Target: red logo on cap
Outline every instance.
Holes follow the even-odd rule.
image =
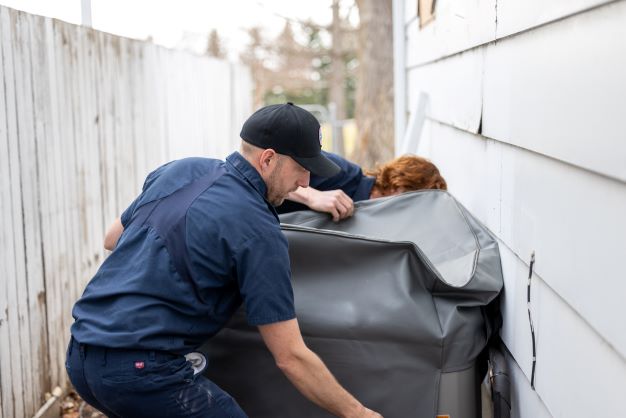
[[[146,366],[145,365],[143,361],[137,361],[134,363],[134,367],[137,369],[142,369]]]

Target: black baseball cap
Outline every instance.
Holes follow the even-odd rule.
[[[240,135],[243,140],[251,144],[264,149],[270,148],[281,154],[288,155],[310,172],[321,177],[331,177],[339,173],[340,168],[321,152],[321,140],[322,136],[319,122],[311,113],[304,109],[289,102],[284,104],[269,105],[258,110],[249,117],[243,125]]]

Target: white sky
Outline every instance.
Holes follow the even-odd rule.
[[[91,0],[93,27],[99,30],[137,39],[145,39],[152,36],[154,42],[171,48],[182,47],[202,53],[206,46],[206,38],[211,29],[216,29],[229,53],[229,58],[236,60],[239,53],[249,41],[245,30],[255,25],[264,28],[264,35],[274,36],[282,30],[285,20],[277,15],[299,20],[310,19],[321,25],[330,24],[332,17],[331,0],[313,0],[309,1],[295,0]],[[81,0],[0,0],[0,4],[32,13],[56,18],[76,24],[81,24]],[[352,1],[344,0],[341,8],[346,9]],[[354,9],[351,16],[355,19],[357,14]]]

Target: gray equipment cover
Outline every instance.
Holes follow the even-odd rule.
[[[282,215],[283,230],[289,241],[296,309],[299,323],[307,345],[320,356],[341,384],[364,404],[387,418],[435,417],[442,373],[455,372],[473,367],[480,352],[485,348],[490,332],[484,317],[484,307],[496,298],[503,285],[498,246],[494,237],[447,192],[428,190],[356,203],[354,217],[335,224],[327,214],[305,211]],[[301,396],[278,369],[255,328],[245,324],[245,312],[239,311],[229,324],[204,347],[210,358],[206,375],[233,396],[251,417],[327,417],[331,416]]]

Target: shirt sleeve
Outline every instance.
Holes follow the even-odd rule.
[[[349,161],[338,155],[327,152],[323,152],[325,156],[331,160],[340,167],[340,172],[334,176],[329,178],[322,178],[311,174],[310,186],[320,191],[324,191],[341,189],[355,201],[362,200],[367,200],[373,184],[369,182],[369,178],[364,175],[360,166]]]
[[[169,163],[165,164],[150,173],[149,173],[145,180],[143,185],[141,194],[131,203],[127,209],[123,211],[120,217],[121,222],[125,229],[127,227],[129,222],[136,209],[145,201],[144,197],[146,192],[158,177],[162,171]]]
[[[238,250],[236,255],[237,271],[237,278],[241,295],[245,305],[247,317],[247,322],[251,325],[260,325],[289,320],[296,317],[295,311],[287,240],[278,228],[276,232],[270,233],[266,236],[248,239]]]
[[[129,206],[129,207],[124,210],[121,215],[120,218],[122,224],[125,229],[128,228],[128,225],[131,218],[138,205],[139,199],[140,201],[141,196],[138,196]]]

